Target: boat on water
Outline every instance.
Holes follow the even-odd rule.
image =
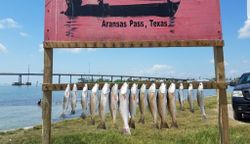
[[[22,85],[26,86],[24,85],[28,86],[31,86],[33,84],[30,82],[23,83],[21,82],[14,82],[13,81],[12,86],[24,86]]]
[[[85,2],[85,4],[81,4],[84,2],[81,0],[65,0],[67,5],[67,8],[65,12],[60,12],[63,14],[70,17],[86,16],[101,17],[130,17],[149,16],[170,17],[174,17],[174,16],[178,9],[181,1],[161,0],[142,0],[140,4],[138,1],[121,1],[118,5],[118,2],[109,0],[110,1],[106,2],[103,0],[97,0],[96,4],[91,3],[89,4]]]
[[[33,84],[30,82],[29,81],[30,67],[28,64],[28,74],[27,81],[28,82],[22,83],[22,79],[20,74],[18,82],[14,82],[13,81],[12,86],[24,86],[22,85],[30,86]]]

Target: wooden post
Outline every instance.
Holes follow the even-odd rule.
[[[229,142],[229,129],[228,116],[227,97],[226,89],[217,89],[218,103],[218,117],[220,136],[221,144],[228,144]],[[215,70],[215,74],[217,83],[225,83],[225,73],[224,62],[223,47],[221,46],[217,46],[219,47],[214,47],[214,54]]]
[[[42,109],[42,117],[43,121],[42,130],[42,144],[51,144],[51,119],[52,101],[52,91],[43,91]],[[44,49],[44,74],[43,81],[44,85],[46,83],[51,84],[52,82],[53,61],[53,49]]]

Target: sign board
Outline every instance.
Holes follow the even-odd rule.
[[[46,0],[45,23],[45,42],[73,42],[77,41],[84,42],[106,42],[125,41],[123,42],[134,41],[140,42],[147,41],[173,41],[210,40],[222,40],[220,9],[219,0]]]

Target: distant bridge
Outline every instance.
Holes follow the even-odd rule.
[[[53,73],[53,76],[57,76],[58,78],[58,82],[60,85],[61,81],[61,77],[64,76],[68,76],[69,78],[70,83],[72,83],[72,77],[77,77],[81,80],[85,80],[84,77],[88,77],[89,78],[88,80],[93,82],[95,79],[93,78],[98,78],[98,80],[103,80],[101,81],[108,79],[112,82],[116,79],[123,81],[126,79],[127,80],[157,80],[182,81],[187,81],[188,79],[169,78],[165,77],[161,77],[143,76],[138,76],[124,75],[120,75],[102,74],[90,74],[72,73]],[[18,83],[22,83],[22,77],[25,76],[43,76],[43,73],[0,73],[0,76],[18,76]],[[104,79],[105,78],[107,79]]]

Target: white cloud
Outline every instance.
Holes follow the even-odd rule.
[[[250,19],[249,19],[245,21],[245,25],[241,28],[240,29],[238,32],[239,33],[238,38],[250,38]]]
[[[6,53],[7,52],[7,48],[1,43],[0,44],[0,53]]]
[[[153,65],[151,69],[150,70],[150,71],[155,72],[161,71],[168,70],[172,69],[172,67],[167,65],[158,64],[154,64],[156,65]]]
[[[6,18],[1,20],[0,21],[0,29],[15,28],[21,27],[20,26],[14,19],[10,18]]]
[[[20,36],[24,37],[28,37],[30,35],[24,32],[20,32],[20,34],[19,32]]]
[[[139,70],[139,75],[145,75],[156,76],[169,77],[173,76],[176,73],[172,66],[167,65],[163,64],[156,64],[151,67],[140,71]]]

